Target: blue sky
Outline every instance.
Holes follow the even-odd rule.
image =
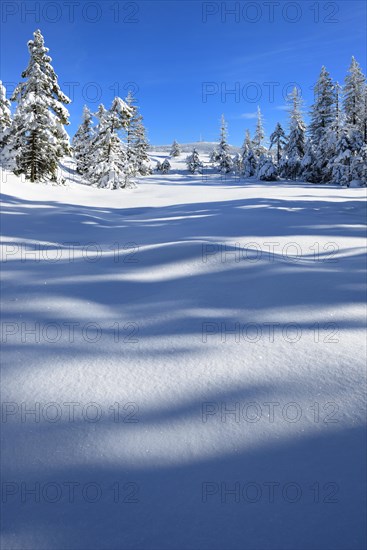
[[[115,94],[125,97],[129,88],[135,90],[152,144],[170,143],[174,139],[183,142],[199,140],[214,141],[218,138],[220,116],[224,112],[229,126],[229,141],[234,144],[242,144],[245,129],[254,130],[256,109],[259,104],[264,114],[267,136],[271,133],[277,121],[287,123],[284,95],[295,83],[301,88],[307,110],[313,101],[311,88],[324,64],[335,79],[342,83],[353,54],[366,72],[366,3],[358,0],[329,2],[303,0],[299,2],[265,1],[248,2],[154,1],[150,0],[135,2],[112,0],[98,1],[69,0],[40,2],[3,0],[2,5],[2,40],[1,79],[10,86],[18,82],[28,60],[27,42],[36,28],[41,28],[62,88],[71,97],[69,134],[73,134],[79,124],[83,103],[95,111],[100,101],[108,106]]]

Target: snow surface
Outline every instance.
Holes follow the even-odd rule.
[[[64,168],[70,182],[64,187],[25,183],[10,174],[2,173],[3,228],[2,391],[2,486],[3,492],[2,549],[67,550],[75,549],[220,550],[353,550],[365,548],[364,424],[365,368],[365,189],[295,183],[265,183],[222,178],[207,169],[204,176],[187,174],[184,154],[171,161],[172,171],[165,176],[155,174],[141,179],[136,189],[108,191],[81,185],[69,160]],[[155,161],[168,157],[168,150],[152,152]],[[40,407],[40,418],[25,414],[25,409]],[[224,414],[237,406],[240,416]],[[120,502],[113,502],[119,482]],[[75,403],[74,418],[69,414],[71,401]],[[120,419],[112,413],[120,403]],[[70,497],[70,483],[74,483],[74,498]],[[70,324],[75,322],[73,339],[70,335]],[[40,502],[27,490],[35,489]],[[274,484],[273,499],[268,484]]]

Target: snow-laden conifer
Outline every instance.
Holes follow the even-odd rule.
[[[276,166],[275,166],[271,155],[263,153],[259,159],[256,173],[256,177],[260,180],[265,181],[274,181],[278,179],[278,175]]]
[[[246,179],[247,178],[254,176],[256,173],[258,163],[258,159],[256,157],[252,148],[251,146],[245,158],[243,158],[243,175]]]
[[[366,78],[361,69],[360,66],[354,57],[352,57],[351,64],[348,70],[343,90],[344,101],[343,102],[344,110],[346,117],[346,123],[349,129],[359,130],[363,136],[365,128],[365,110]]]
[[[260,108],[258,105],[257,112],[257,121],[255,133],[254,137],[252,141],[252,148],[255,155],[259,158],[262,154],[266,153],[266,149],[263,144],[265,138],[265,134],[263,122],[263,116]]]
[[[64,105],[70,103],[70,99],[60,90],[57,77],[51,64],[51,58],[44,44],[44,38],[38,29],[34,34],[34,39],[28,42],[30,58],[28,66],[22,74],[23,81],[16,87],[11,99],[17,103],[9,138],[10,150],[15,162],[15,173],[24,175],[33,182],[49,179],[53,181],[57,181],[57,172],[59,159],[70,152],[69,139],[64,127],[68,122],[68,112]]]
[[[186,162],[188,169],[191,174],[194,174],[201,171],[203,167],[203,164],[200,159],[198,151],[194,148],[191,154],[187,157]]]
[[[180,146],[176,140],[174,140],[171,147],[170,154],[171,157],[176,157],[180,156],[181,152]]]
[[[0,148],[5,146],[6,139],[9,129],[11,125],[11,117],[10,102],[6,96],[6,89],[1,80],[0,83]]]
[[[284,149],[287,143],[287,140],[285,132],[282,127],[279,121],[276,125],[274,132],[270,136],[270,151],[274,146],[276,157],[277,166],[279,165]]]
[[[73,150],[78,172],[83,175],[88,172],[91,162],[92,144],[94,136],[94,131],[92,127],[92,115],[88,107],[84,105],[82,120],[82,122],[79,127],[73,138],[72,143]]]
[[[295,180],[300,175],[301,165],[301,161],[304,155],[305,147],[305,132],[306,128],[303,120],[301,108],[302,102],[298,89],[295,87],[290,95],[288,99],[289,104],[290,130],[287,144],[285,148],[284,153],[280,162],[280,170],[283,177]]]
[[[227,137],[228,133],[227,126],[224,115],[222,115],[221,120],[220,139],[218,147],[213,152],[211,158],[212,162],[216,165],[217,168],[220,173],[225,174],[231,172],[233,168],[233,162],[229,150],[229,146],[227,142]]]
[[[106,110],[103,105],[100,105],[97,113],[98,123],[95,136],[92,143],[91,164],[88,174],[90,181],[98,187],[113,189],[125,188],[131,185],[132,170],[127,161],[126,147],[123,143],[119,135],[120,130],[126,130],[128,122],[132,115],[130,107],[120,98],[116,97],[113,101],[110,110]]]

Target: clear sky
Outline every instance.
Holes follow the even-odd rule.
[[[79,124],[83,103],[95,110],[101,101],[108,107],[114,95],[126,96],[128,89],[135,90],[152,144],[172,143],[173,139],[183,142],[200,140],[214,141],[218,138],[220,115],[225,114],[229,125],[229,142],[241,145],[246,127],[253,133],[257,104],[262,108],[267,136],[271,133],[277,121],[287,123],[284,96],[295,83],[301,88],[307,110],[313,101],[311,89],[323,63],[334,78],[342,83],[353,54],[366,74],[366,2],[357,0],[327,1],[303,0],[296,2],[276,0],[233,2],[171,1],[133,1],[104,0],[99,2],[81,0],[19,1],[2,1],[2,37],[1,78],[10,89],[17,82],[28,61],[27,42],[36,28],[41,28],[63,91],[71,96],[69,133],[73,134]]]

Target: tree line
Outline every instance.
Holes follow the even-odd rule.
[[[144,176],[152,172],[148,154],[149,146],[142,117],[131,92],[125,100],[116,96],[107,110],[102,103],[95,114],[84,106],[82,121],[70,144],[65,128],[69,123],[68,105],[71,101],[61,90],[40,30],[36,30],[28,45],[30,57],[28,65],[21,75],[23,79],[14,90],[11,99],[16,105],[13,117],[4,87],[0,81],[0,144],[2,165],[31,181],[62,181],[58,177],[59,161],[66,155],[74,155],[78,172],[85,182],[98,187],[117,189],[134,185],[134,176]],[[333,80],[324,66],[314,88],[314,102],[310,111],[310,123],[307,129],[304,118],[302,97],[296,87],[288,98],[289,127],[287,133],[279,122],[270,136],[269,147],[265,147],[265,135],[262,112],[258,107],[256,129],[252,138],[248,129],[240,152],[231,157],[226,122],[223,115],[219,143],[211,155],[211,163],[222,173],[232,173],[245,178],[255,177],[261,180],[274,181],[281,178],[319,183],[337,183],[348,186],[353,181],[367,184],[367,79],[353,56],[343,87]],[[190,173],[200,172],[204,167],[195,148],[186,161]],[[171,167],[167,158],[162,164],[158,163],[156,169],[165,175]],[[172,158],[180,154],[179,144],[174,140],[171,151]]]
[[[310,111],[310,125],[306,127],[303,114],[303,102],[299,91],[296,87],[288,97],[289,131],[285,131],[279,122],[270,136],[269,147],[265,147],[265,135],[262,112],[258,106],[256,129],[253,138],[247,129],[241,152],[232,157],[229,152],[227,137],[227,126],[223,115],[222,119],[219,146],[212,152],[211,160],[221,173],[233,173],[246,178],[255,177],[261,180],[272,181],[282,178],[307,181],[313,183],[336,183],[347,185],[354,181],[367,185],[367,93],[366,78],[356,60],[353,56],[343,87],[333,80],[324,66],[314,88],[314,101]]]

